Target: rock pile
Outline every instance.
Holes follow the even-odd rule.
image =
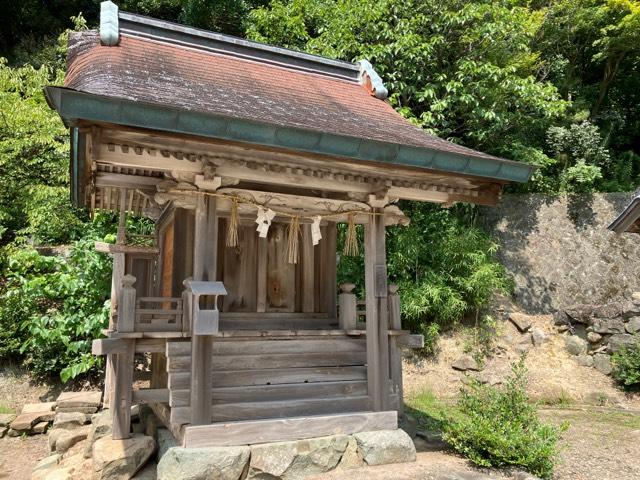
[[[0,438],[5,435],[12,436],[39,434],[46,433],[54,419],[61,413],[77,413],[81,415],[83,424],[88,420],[84,416],[98,412],[101,402],[101,391],[86,391],[84,392],[62,392],[55,402],[31,403],[25,404],[20,414],[16,416],[0,416]]]
[[[155,478],[155,464],[151,465],[151,473],[146,473],[147,477],[135,477],[136,473],[142,470],[156,449],[156,443],[153,437],[139,433],[134,433],[131,438],[124,440],[112,440],[111,435],[111,423],[108,410],[87,417],[87,413],[79,412],[64,412],[56,413],[49,436],[50,455],[39,462],[32,471],[32,480],[57,480],[61,479],[74,480],[120,480],[136,478]]]
[[[610,374],[612,370],[610,355],[618,351],[625,346],[633,345],[640,340],[640,308],[640,294],[634,294],[633,299],[626,302],[616,302],[600,305],[579,304],[556,312],[554,316],[554,323],[558,331],[566,335],[565,342],[565,348],[570,354],[575,356],[578,363],[584,366],[592,366],[604,374]]]

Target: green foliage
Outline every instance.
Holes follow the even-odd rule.
[[[392,280],[399,284],[402,295],[403,317],[412,328],[426,332],[428,322],[435,322],[442,326],[449,326],[467,313],[474,311],[487,303],[497,290],[506,292],[511,289],[511,283],[502,267],[495,257],[498,246],[488,235],[461,218],[461,211],[453,209],[447,210],[434,205],[406,202],[401,207],[411,219],[411,225],[391,228],[388,237],[388,251],[389,273]]]
[[[640,338],[636,343],[630,346],[624,347],[617,352],[613,354],[611,359],[613,366],[612,374],[615,379],[626,388],[636,389],[640,387]]]
[[[100,360],[90,354],[91,340],[102,336],[101,330],[107,325],[111,267],[109,258],[95,251],[92,238],[83,238],[73,244],[67,257],[53,256],[47,258],[28,246],[6,248],[2,277],[7,281],[1,292],[0,323],[3,331],[11,331],[15,337],[15,341],[11,343],[0,342],[3,356],[15,356],[18,350],[24,356],[26,365],[37,375],[44,376],[59,375],[65,381],[87,371],[99,364]]]
[[[449,418],[443,427],[443,438],[456,450],[478,465],[486,467],[517,466],[544,478],[551,478],[553,468],[558,456],[558,442],[564,426],[558,427],[542,423],[539,419],[535,405],[531,404],[526,393],[526,370],[523,358],[512,366],[512,373],[502,388],[472,382],[470,387],[463,389],[457,405],[457,412]]]
[[[268,8],[259,8],[251,12],[247,35],[252,38],[331,57],[352,60],[366,58],[371,61],[389,86],[392,104],[404,115],[422,127],[440,136],[499,153],[504,153],[504,147],[516,139],[525,140],[535,135],[542,137],[544,132],[564,111],[567,103],[560,99],[554,86],[535,77],[540,63],[530,45],[544,17],[515,2],[409,0],[404,2],[391,1],[317,0],[273,0]]]

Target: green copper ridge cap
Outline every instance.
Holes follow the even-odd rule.
[[[403,167],[413,167],[498,180],[506,182],[527,182],[534,170],[534,166],[524,163],[494,158],[478,157],[420,147],[390,143],[246,120],[105,96],[86,93],[62,87],[45,87],[45,92],[49,105],[57,111],[68,126],[73,126],[79,120],[101,122],[252,144],[323,155],[328,155]]]

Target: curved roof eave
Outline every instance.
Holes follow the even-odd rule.
[[[49,105],[56,110],[68,125],[80,120],[102,122],[205,137],[305,152],[314,154],[329,155],[404,167],[412,167],[497,180],[504,182],[527,182],[536,167],[524,163],[494,158],[483,158],[426,148],[377,141],[264,123],[181,109],[86,93],[62,87],[49,86],[44,89]]]

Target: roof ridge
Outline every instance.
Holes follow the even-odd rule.
[[[187,26],[172,22],[153,18],[142,15],[118,11],[119,29],[124,34],[154,39],[181,45],[187,45],[198,49],[215,52],[271,64],[285,65],[290,68],[305,71],[309,71],[358,83],[360,78],[360,68],[359,64],[329,58],[297,51],[259,42]]]

